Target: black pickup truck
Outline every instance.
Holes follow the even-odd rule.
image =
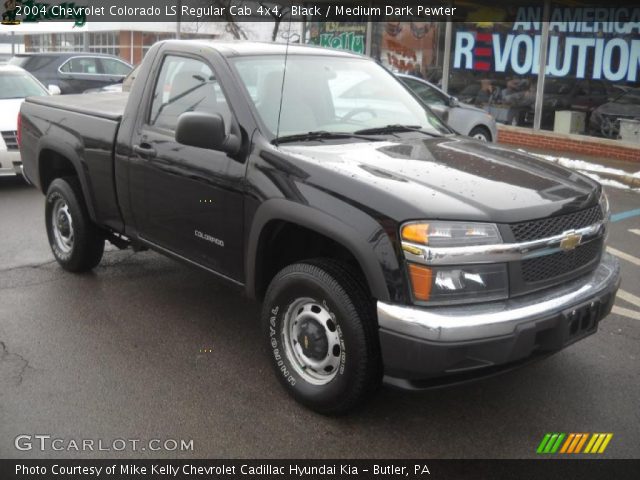
[[[503,147],[460,136],[453,132],[390,73],[370,59],[348,53],[294,45],[167,40],[150,48],[130,93],[29,98],[20,109],[19,137],[26,178],[46,194],[45,217],[50,246],[61,267],[74,273],[97,267],[107,240],[120,248],[148,248],[204,269],[263,302],[264,341],[279,380],[297,400],[322,413],[341,413],[368,396],[381,382],[407,389],[430,388],[490,375],[552,353],[595,332],[600,320],[610,312],[620,280],[619,265],[604,249],[610,208],[600,184],[579,174]]]

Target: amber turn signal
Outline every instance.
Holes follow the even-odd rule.
[[[428,301],[430,297],[432,285],[432,270],[429,268],[415,264],[409,264],[408,268],[411,280],[413,295],[416,300],[424,301]]]
[[[415,223],[411,223],[413,224],[408,224],[402,227],[401,235],[403,240],[415,243],[422,244],[428,244],[429,228],[429,224],[425,223],[421,224]]]

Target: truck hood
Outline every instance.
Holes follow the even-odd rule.
[[[21,105],[25,100],[21,98],[19,99],[4,99],[0,100],[0,131],[15,131],[17,128],[17,118]]]
[[[509,223],[566,213],[587,207],[597,202],[600,191],[598,183],[580,174],[514,150],[460,136],[449,136],[437,138],[409,138],[395,141],[316,145],[280,145],[280,151],[287,154],[305,174],[305,182],[380,216],[384,216],[399,221],[414,219],[432,219],[467,220]]]

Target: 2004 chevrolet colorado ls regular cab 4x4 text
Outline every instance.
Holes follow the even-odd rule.
[[[589,178],[517,152],[454,134],[393,75],[370,59],[344,52],[292,45],[167,40],[154,46],[146,56],[130,93],[28,98],[21,110],[19,133],[25,176],[46,194],[46,226],[52,251],[63,268],[73,272],[88,270],[99,264],[106,239],[120,247],[149,248],[208,270],[263,302],[262,322],[270,360],[282,385],[299,401],[322,413],[341,413],[353,407],[381,383],[416,389],[451,383],[491,374],[551,353],[595,332],[599,321],[610,312],[619,283],[619,265],[604,249],[609,211],[601,186]]]

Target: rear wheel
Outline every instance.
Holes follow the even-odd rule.
[[[489,142],[493,140],[491,134],[487,128],[482,126],[477,126],[470,131],[469,136],[473,138],[485,142]]]
[[[102,257],[104,249],[104,238],[92,222],[87,212],[79,181],[74,177],[54,179],[47,191],[45,213],[46,228],[50,246],[54,256],[60,265],[65,269],[72,272],[81,272],[90,270],[97,266]]]
[[[262,317],[272,364],[280,381],[288,392],[299,402],[318,412],[326,414],[340,414],[352,409],[377,388],[381,379],[381,360],[374,313],[372,303],[359,276],[350,268],[332,260],[320,259],[291,265],[279,272],[270,284],[264,303]]]

